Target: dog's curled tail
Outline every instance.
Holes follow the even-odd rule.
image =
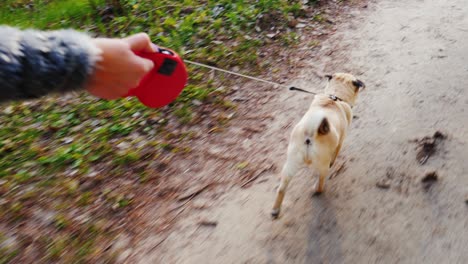
[[[319,135],[327,135],[330,131],[330,126],[327,118],[325,117],[323,117],[321,122],[319,126],[317,131]]]

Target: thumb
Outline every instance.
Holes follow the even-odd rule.
[[[139,61],[143,68],[144,74],[146,74],[154,68],[154,64],[153,61],[146,59],[142,58],[138,58]]]
[[[147,52],[155,52],[153,45],[149,37],[146,33],[139,33],[128,37],[124,39],[129,45],[131,50],[135,52],[142,52],[140,51]]]

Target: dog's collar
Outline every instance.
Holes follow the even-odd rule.
[[[331,100],[336,101],[344,101],[344,100],[335,95],[331,95],[330,93],[329,97]]]
[[[352,108],[353,108],[353,106],[339,97],[335,95],[330,94],[328,97],[332,100],[336,102],[337,101],[343,102],[347,104]]]

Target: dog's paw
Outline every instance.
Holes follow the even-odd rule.
[[[318,191],[320,190],[317,190],[313,192],[312,196],[315,197],[319,196],[324,192],[322,190]]]
[[[280,211],[279,209],[274,209],[271,211],[271,215],[272,219],[277,219],[279,217]]]

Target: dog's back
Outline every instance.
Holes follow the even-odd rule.
[[[329,100],[324,100],[318,95],[308,111],[294,128],[291,134],[290,141],[288,148],[288,156],[291,155],[292,163],[302,163],[306,165],[317,165],[317,163],[329,163],[333,161],[337,147],[341,144],[345,136],[347,128],[351,120],[351,110],[332,104],[328,104]]]

